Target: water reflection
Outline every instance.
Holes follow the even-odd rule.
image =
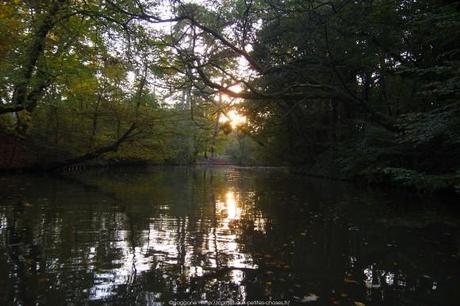
[[[254,203],[246,200],[245,205],[241,203],[243,196],[233,190],[224,189],[211,195],[211,204],[215,207],[210,215],[179,218],[169,216],[168,207],[160,206],[160,212],[155,217],[151,217],[146,225],[148,229],[143,230],[138,233],[135,241],[133,241],[133,233],[119,226],[130,221],[123,213],[114,213],[115,229],[106,216],[91,219],[97,224],[101,224],[101,229],[105,230],[108,225],[112,227],[112,231],[109,245],[112,257],[111,262],[107,268],[102,268],[98,262],[98,258],[103,250],[99,247],[89,246],[83,253],[87,254],[84,261],[87,265],[87,272],[94,276],[94,285],[87,290],[90,300],[106,299],[117,294],[118,289],[122,286],[129,287],[135,283],[137,277],[152,270],[161,271],[161,278],[172,283],[174,293],[179,293],[192,283],[206,275],[227,276],[223,283],[233,285],[239,288],[233,298],[242,302],[246,300],[246,289],[243,283],[245,275],[245,269],[258,269],[250,253],[244,251],[241,244],[238,240],[242,232],[238,222],[242,219],[243,209],[246,209],[246,217],[251,216],[251,207]],[[80,235],[91,234],[97,235],[100,233],[81,230],[77,230]],[[219,285],[215,278],[210,277],[210,283],[214,286]],[[264,228],[260,221],[257,226],[260,231]],[[161,298],[161,293],[155,293],[154,297]]]
[[[458,222],[436,208],[405,207],[408,211],[394,209],[399,198],[370,192],[349,190],[347,185],[325,185],[320,181],[308,181],[277,172],[224,169],[197,169],[177,168],[150,172],[88,173],[78,176],[79,183],[40,178],[10,177],[7,184],[0,184],[0,191],[9,197],[0,200],[0,304],[65,304],[89,301],[93,303],[150,304],[177,299],[246,301],[251,300],[289,300],[294,303],[309,302],[342,305],[361,303],[368,305],[455,305],[459,297],[456,287],[460,285],[458,257]],[[15,191],[17,186],[25,186],[20,193]]]

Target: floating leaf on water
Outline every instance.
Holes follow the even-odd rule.
[[[304,296],[301,300],[301,302],[314,302],[318,300],[319,298],[319,296],[313,293],[309,293],[308,295]]]
[[[360,284],[358,282],[350,278],[345,278],[344,281],[345,283]]]
[[[334,297],[332,297],[331,296],[330,301],[333,305],[339,305],[340,303],[341,302]]]

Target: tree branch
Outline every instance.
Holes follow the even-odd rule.
[[[116,152],[121,144],[127,140],[132,134],[136,128],[136,124],[132,123],[128,129],[127,129],[123,135],[114,142],[108,145],[99,148],[95,150],[74,158],[69,159],[59,162],[55,162],[39,170],[50,171],[56,171],[66,167],[72,165],[76,164],[95,159],[103,154],[110,152]]]

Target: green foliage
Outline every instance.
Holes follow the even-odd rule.
[[[3,129],[13,131],[57,156],[85,154],[117,141],[133,124],[137,128],[106,158],[151,160],[156,162],[191,163],[209,157],[228,157],[242,164],[266,163],[288,164],[333,176],[386,179],[400,185],[451,186],[451,176],[459,170],[460,114],[458,103],[460,88],[460,19],[458,4],[441,1],[303,1],[219,1],[216,9],[207,1],[197,3],[142,1],[103,2],[89,1],[0,1],[0,84],[0,123]],[[247,126],[235,132],[230,123],[220,124],[218,119],[231,108],[236,108],[249,119]],[[233,84],[241,87],[242,94],[228,92]],[[170,23],[160,19],[170,12],[173,17]]]
[[[389,166],[396,161],[398,165],[402,155],[401,148],[394,143],[394,136],[383,128],[375,126],[370,126],[365,128],[359,133],[352,138],[344,142],[337,148],[336,159],[340,171],[346,176],[351,177],[364,175],[376,167],[382,167]]]
[[[260,146],[253,140],[249,136],[244,134],[240,131],[235,131],[229,135],[224,145],[223,152],[224,156],[228,156],[230,160],[239,165],[252,166],[265,163],[263,156],[260,156]]]
[[[434,192],[435,191],[454,191],[458,193],[458,185],[460,182],[458,175],[429,175],[418,172],[414,170],[410,170],[401,168],[394,168],[388,167],[381,170],[380,174],[382,182],[389,183],[399,186],[407,187],[424,191]]]

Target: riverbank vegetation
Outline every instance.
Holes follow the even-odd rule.
[[[217,1],[53,0],[49,1],[0,1],[0,84],[1,168],[34,167],[49,170],[96,159],[152,161],[158,163],[188,163],[225,160],[246,164],[289,165],[303,173],[412,187],[427,190],[460,190],[460,109],[459,98],[460,76],[460,4],[440,0],[388,1],[249,0]],[[229,119],[231,112],[239,119]]]

